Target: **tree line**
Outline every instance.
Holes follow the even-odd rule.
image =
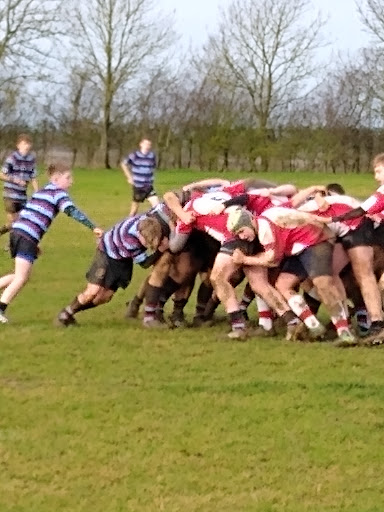
[[[320,49],[330,43],[324,36],[327,20],[306,0],[233,0],[228,7],[220,9],[216,28],[201,46],[182,50],[173,15],[159,11],[156,0],[24,0],[0,0],[0,154],[13,147],[16,134],[23,130],[32,133],[41,161],[61,152],[75,166],[114,168],[142,136],[151,137],[157,151],[160,168],[193,168],[216,171],[238,169],[243,171],[306,170],[334,172],[365,172],[373,155],[384,149],[384,2],[380,0],[360,0],[354,5],[363,26],[371,35],[371,45],[351,55],[334,55],[331,62],[321,62]]]

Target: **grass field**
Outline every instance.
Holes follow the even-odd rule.
[[[227,342],[223,337],[226,326],[194,330],[148,332],[141,329],[139,322],[123,320],[125,304],[145,274],[135,267],[133,284],[124,292],[120,291],[110,304],[79,315],[80,328],[57,331],[51,323],[57,313],[85,285],[84,274],[93,256],[95,244],[91,232],[64,216],[58,218],[42,244],[43,253],[30,283],[8,311],[11,323],[0,328],[0,512],[329,512],[380,512],[384,509],[383,446],[384,412],[384,351],[364,349],[338,350],[326,344],[290,344],[281,340],[251,340],[247,343]],[[128,213],[130,190],[119,171],[76,171],[72,195],[79,205],[105,228]],[[157,186],[161,192],[207,175],[183,171],[159,172]],[[350,193],[365,198],[377,187],[371,176],[337,176]],[[335,181],[335,176],[305,174],[269,175],[280,182],[292,180],[301,186]],[[1,258],[0,273],[8,271],[11,266],[7,252]]]

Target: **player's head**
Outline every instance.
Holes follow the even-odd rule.
[[[384,153],[380,153],[373,158],[372,165],[373,169],[375,178],[380,184],[384,184]]]
[[[144,154],[146,154],[151,150],[152,144],[151,140],[148,138],[145,137],[141,139],[139,145],[140,151]]]
[[[140,240],[143,245],[147,248],[151,250],[156,250],[160,244],[162,237],[162,231],[160,223],[157,219],[150,217],[146,217],[138,223],[138,231],[140,236]]]
[[[345,189],[340,184],[336,183],[331,183],[326,186],[326,189],[327,195],[345,195]]]
[[[23,133],[18,136],[16,142],[16,146],[18,150],[19,153],[24,156],[28,154],[30,151],[32,147],[32,138],[27,134]]]
[[[63,163],[58,163],[56,164],[50,164],[47,169],[47,174],[51,182],[58,186],[60,188],[67,191],[73,183],[73,179],[72,172],[70,166]]]
[[[238,237],[243,240],[249,241],[253,241],[256,237],[256,228],[254,223],[252,214],[248,210],[241,208],[236,207],[229,212],[228,216],[227,225],[227,229]]]

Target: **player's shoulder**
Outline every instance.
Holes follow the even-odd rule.
[[[384,185],[381,185],[376,191],[376,193],[383,195],[384,195]]]

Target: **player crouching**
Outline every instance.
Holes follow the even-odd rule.
[[[125,289],[131,281],[134,262],[147,269],[155,263],[168,248],[168,238],[162,237],[161,223],[155,218],[144,215],[128,218],[112,227],[101,239],[91,266],[86,275],[88,283],[84,291],[77,295],[71,303],[61,310],[57,318],[58,325],[65,326],[76,324],[75,316],[78,312],[93,308],[110,301],[118,288]],[[154,251],[151,255],[147,253],[147,249]]]
[[[310,219],[314,220],[319,218],[308,216],[306,224],[296,227],[282,227],[284,218],[289,219],[296,215],[296,220],[292,219],[293,224],[301,222],[298,214],[290,209],[278,207],[274,207],[266,211],[260,217],[253,217],[249,211],[247,216],[243,214],[247,211],[240,208],[231,212],[228,221],[228,228],[243,240],[252,241],[258,236],[260,242],[264,248],[264,252],[253,256],[247,256],[237,249],[233,256],[235,263],[246,265],[268,266],[281,264],[281,272],[275,285],[276,289],[284,296],[293,312],[303,321],[315,338],[324,333],[325,329],[312,313],[302,296],[295,291],[297,286],[304,278],[310,278],[330,316],[338,335],[337,346],[357,346],[357,341],[348,326],[348,314],[343,302],[343,296],[332,280],[332,265],[333,247],[321,226],[309,224]]]

